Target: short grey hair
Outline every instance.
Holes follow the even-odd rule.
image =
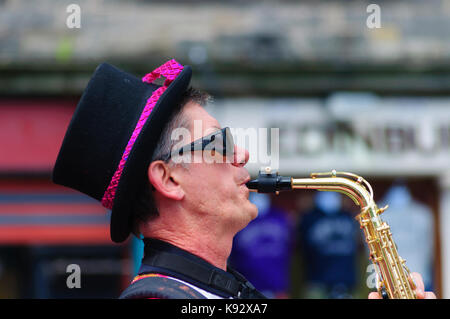
[[[204,108],[213,98],[207,93],[190,87],[184,94],[181,102],[172,115],[172,117],[164,128],[159,139],[156,147],[152,155],[150,163],[157,160],[164,160],[166,156],[171,152],[173,147],[176,142],[172,138],[172,131],[177,128],[183,128],[190,129],[190,118],[184,113],[184,108],[188,103],[193,102],[198,104]],[[147,176],[143,180],[143,184],[140,190],[136,195],[133,210],[132,232],[137,237],[141,236],[140,235],[139,227],[142,222],[148,222],[150,219],[159,215],[153,196],[153,187],[150,183]]]
[[[184,113],[184,106],[190,102],[196,103],[203,107],[205,107],[213,99],[210,95],[197,89],[189,88],[184,95],[181,103],[179,108],[172,117],[164,129],[161,135],[152,157],[152,161],[158,160],[162,160],[171,152],[173,147],[176,142],[177,141],[173,140],[171,135],[174,130],[178,128],[183,128],[190,129],[190,120]]]

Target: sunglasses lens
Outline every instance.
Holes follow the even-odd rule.
[[[228,127],[223,130],[223,135],[224,151],[223,155],[228,157],[232,157],[234,154],[234,142],[233,137],[231,133],[231,131]]]
[[[234,142],[232,134],[230,129],[227,127],[217,132],[210,135],[202,138],[193,142],[189,145],[187,145],[176,151],[176,155],[172,153],[171,155],[182,156],[185,152],[202,151],[208,153],[212,156],[217,152],[228,159],[232,159],[234,155]],[[171,156],[167,157],[170,158]]]

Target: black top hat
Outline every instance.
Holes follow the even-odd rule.
[[[172,59],[147,75],[141,80],[106,63],[98,66],[81,97],[68,128],[55,164],[52,177],[54,182],[80,191],[102,202],[104,206],[112,210],[110,229],[111,239],[118,243],[126,240],[132,229],[132,219],[133,201],[144,177],[154,150],[165,126],[181,102],[183,94],[189,86],[192,71],[189,66],[182,66]],[[156,85],[151,82],[161,75],[166,77],[165,85]]]

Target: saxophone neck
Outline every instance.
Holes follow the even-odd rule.
[[[251,191],[256,191],[260,193],[277,193],[280,191],[296,189],[310,189],[322,191],[332,191],[339,192],[346,195],[352,199],[356,205],[363,207],[370,205],[373,201],[373,194],[372,189],[369,183],[361,177],[352,173],[344,172],[337,172],[334,170],[330,172],[320,173],[312,173],[310,178],[294,178],[286,176],[282,176],[268,167],[260,171],[257,178],[249,181],[246,185]]]
[[[292,189],[312,189],[320,191],[333,191],[341,193],[351,198],[356,205],[362,207],[367,207],[373,203],[373,193],[370,184],[360,176],[346,172],[338,172],[334,171],[321,173],[312,173],[310,178],[294,178],[292,181]]]

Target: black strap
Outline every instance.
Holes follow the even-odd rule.
[[[243,285],[243,289],[241,291],[240,298],[245,299],[266,299],[267,297],[265,296],[256,289],[244,276],[237,271],[233,269],[230,267],[228,267],[228,271],[234,275]]]
[[[241,290],[246,287],[243,283],[230,276],[224,275],[217,270],[211,267],[206,267],[180,255],[156,250],[146,246],[146,255],[142,261],[147,265],[163,268],[182,274],[210,287],[217,289],[235,297],[239,297]]]
[[[146,298],[169,299],[206,299],[203,295],[192,288],[175,280],[163,277],[149,277],[140,279],[133,283],[126,289],[122,293],[118,299],[141,299]]]

